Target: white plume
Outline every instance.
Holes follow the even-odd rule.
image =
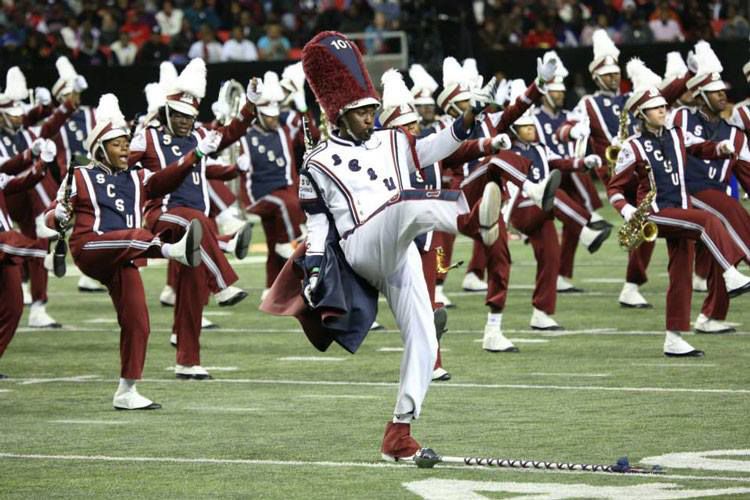
[[[20,101],[26,99],[28,96],[28,90],[25,76],[24,75],[18,66],[13,66],[8,71],[6,77],[6,87],[4,91],[4,96],[12,101]]]
[[[651,88],[658,87],[662,81],[661,77],[648,68],[642,60],[634,57],[626,64],[626,70],[629,78],[633,84],[633,92],[637,92],[647,90]]]
[[[463,76],[464,80],[468,86],[472,89],[477,89],[482,87],[483,77],[478,73],[477,63],[476,59],[472,58],[468,58],[464,60],[462,68],[463,72]]]
[[[69,59],[65,56],[61,56],[57,59],[55,64],[59,75],[59,78],[65,81],[72,81],[78,76],[77,72],[72,64]]]
[[[464,76],[462,67],[454,57],[446,57],[443,62],[443,87],[446,87],[452,84],[456,84],[465,85],[466,83]]]
[[[272,71],[268,71],[264,74],[263,83],[262,100],[270,102],[281,102],[284,98],[284,94],[279,82],[278,75]]]
[[[701,40],[695,44],[695,54],[698,64],[698,74],[721,73],[723,70],[723,66],[708,42]]]
[[[597,29],[593,34],[592,38],[594,55],[594,60],[598,60],[608,56],[612,56],[616,59],[618,58],[620,52],[604,29]]]
[[[401,105],[413,102],[413,97],[406,85],[400,72],[392,68],[384,73],[381,78],[381,83],[383,87],[382,102],[383,109],[402,106]]]
[[[670,81],[674,79],[683,77],[688,72],[688,68],[681,54],[675,50],[667,54],[667,62],[664,76],[664,80]]]
[[[281,81],[288,81],[292,83],[298,91],[304,88],[305,81],[305,76],[301,60],[300,62],[285,67],[282,73]]]
[[[422,89],[426,89],[431,95],[438,88],[438,84],[435,80],[425,69],[421,64],[412,64],[409,70],[409,75],[413,82],[415,88]]]
[[[113,128],[127,128],[127,123],[119,107],[119,102],[117,98],[114,94],[109,93],[101,96],[97,107],[95,111],[95,117],[97,124],[107,122],[111,123]]]
[[[185,92],[199,99],[205,98],[206,84],[206,66],[204,60],[200,58],[195,58],[187,65],[179,75],[175,83],[174,91],[179,92]],[[171,94],[170,90],[168,93]]]
[[[565,79],[569,74],[569,72],[562,62],[556,51],[552,50],[547,52],[543,56],[543,62],[546,63],[552,60],[556,60],[557,62],[555,73],[555,77],[558,78]]]
[[[178,77],[178,73],[173,63],[166,61],[160,64],[159,72],[160,74],[159,79],[159,83],[162,87],[164,91],[171,89],[175,86]]]
[[[527,86],[523,79],[515,79],[510,82],[508,93],[508,100],[505,102],[509,105],[515,102],[517,98],[518,98],[524,94],[527,88]]]
[[[158,83],[148,83],[144,90],[147,102],[147,112],[150,113],[156,112],[160,108],[166,104],[166,96],[162,86]]]

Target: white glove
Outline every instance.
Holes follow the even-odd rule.
[[[88,85],[87,81],[83,75],[77,75],[74,81],[73,86],[73,90],[77,93],[81,93],[87,89],[88,89]]]
[[[263,90],[263,83],[261,79],[253,77],[248,84],[246,93],[248,99],[252,104],[256,104],[260,101]]]
[[[583,163],[586,170],[591,170],[592,168],[596,168],[600,167],[602,163],[601,159],[598,155],[592,154],[585,157],[584,156]]]
[[[613,137],[613,138],[610,143],[611,146],[618,148],[622,148],[624,143],[623,143],[618,134],[618,136]]]
[[[217,151],[222,139],[222,135],[219,131],[212,130],[207,133],[205,137],[201,138],[198,142],[197,149],[201,156],[207,156]]]
[[[629,222],[637,210],[633,205],[629,204],[626,204],[621,211],[621,214],[624,218],[626,222]]]
[[[493,98],[493,103],[499,107],[503,107],[509,98],[510,86],[511,81],[508,79],[504,79],[499,82]]]
[[[577,122],[570,130],[570,138],[574,140],[590,135],[590,125],[587,119]]]
[[[32,142],[31,149],[30,147],[33,157],[37,157],[41,154],[45,139],[41,138],[37,138]]]
[[[551,59],[545,63],[541,58],[537,58],[537,75],[538,79],[545,83],[549,82],[554,78],[557,65],[557,59]]]
[[[52,99],[51,94],[49,90],[43,87],[36,87],[35,90],[35,101],[39,104],[46,106],[52,103]]]
[[[470,105],[474,111],[474,114],[478,114],[482,110],[492,101],[495,94],[496,86],[496,80],[494,76],[484,87],[477,89],[471,91]]]
[[[40,157],[43,162],[48,163],[53,162],[56,156],[57,152],[57,148],[55,142],[49,139],[45,139],[41,147]]]
[[[310,277],[308,283],[303,290],[303,294],[305,299],[308,304],[312,305],[312,294],[318,282],[318,273],[313,273]]]
[[[724,140],[719,143],[719,153],[722,155],[728,156],[733,154],[735,153],[735,149],[733,143],[729,140]]]
[[[693,73],[693,74],[697,74],[699,70],[699,66],[697,58],[693,50],[688,53],[686,61],[689,71]]]
[[[71,215],[69,208],[62,203],[58,203],[55,208],[54,216],[60,226],[65,227],[68,223],[70,221]]]
[[[512,144],[511,140],[508,134],[501,133],[491,138],[491,144],[493,151],[507,150],[511,148]]]
[[[237,166],[240,171],[244,173],[248,172],[250,169],[251,164],[250,163],[250,156],[247,154],[242,154],[237,160]]]
[[[214,115],[218,121],[223,122],[230,112],[229,106],[225,102],[221,101],[217,101],[212,104],[211,108]]]
[[[304,90],[293,93],[293,99],[295,107],[300,113],[306,113],[308,109],[305,96]]]

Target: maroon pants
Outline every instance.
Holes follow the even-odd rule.
[[[266,263],[266,287],[270,288],[284,264],[285,260],[278,255],[275,250],[276,244],[292,242],[301,235],[300,225],[306,219],[301,209],[297,193],[293,185],[277,190],[259,199],[249,207],[248,211],[260,216],[266,238],[268,256]]]
[[[44,212],[45,206],[38,193],[33,190],[39,187],[40,193],[47,193],[40,183],[29,190],[7,196],[7,203],[9,212],[13,220],[17,223],[22,234],[37,242],[37,248],[47,251],[49,244],[47,239],[37,239],[35,223],[35,217]],[[48,299],[47,293],[48,283],[48,272],[43,265],[43,260],[37,259],[29,259],[23,263],[23,269],[30,282],[32,300],[46,303]]]
[[[597,210],[603,206],[595,186],[593,179],[589,173],[564,171],[562,174],[560,189],[589,211]]]
[[[576,251],[578,244],[580,234],[583,227],[587,225],[591,217],[591,213],[582,205],[574,200],[571,196],[564,192],[558,191],[555,196],[553,213],[556,218],[562,222],[562,237],[560,246],[561,250],[559,274],[567,278],[572,278]]]
[[[478,276],[480,279],[484,278],[485,271],[487,264],[487,259],[484,246],[481,241],[474,240],[472,250],[472,255],[467,268],[467,273],[471,272]]]
[[[202,264],[195,268],[179,265],[175,285],[176,301],[174,311],[173,332],[178,336],[177,357],[177,364],[189,366],[200,364],[200,339],[202,310],[208,302],[210,289],[223,289],[236,282],[238,278],[220,249],[212,222],[200,211],[184,207],[177,207],[158,215],[157,220],[148,220],[153,232],[157,234],[166,242],[176,242],[183,236],[191,219],[200,220],[203,230],[203,239],[201,245]]]
[[[214,217],[234,203],[237,198],[223,180],[215,179],[210,179],[208,182],[208,187],[210,202],[210,207],[209,216]]]
[[[554,214],[545,212],[527,199],[522,201],[515,206],[511,215],[511,222],[515,228],[527,235],[532,246],[537,263],[536,283],[532,298],[532,303],[534,307],[548,314],[554,314],[556,303],[556,283],[560,268],[560,246],[553,220]],[[558,211],[557,206],[553,212]]]
[[[21,265],[28,260],[33,260],[43,262],[46,252],[38,248],[38,242],[27,237],[15,231],[0,231],[0,357],[2,355],[13,338],[23,313],[23,297],[21,287]]]
[[[729,235],[737,246],[743,252],[743,257],[746,263],[750,264],[750,215],[740,202],[720,190],[714,189],[708,189],[691,195],[691,202],[694,208],[705,210],[718,218],[724,225]]]
[[[162,258],[160,239],[144,229],[108,231],[101,235],[91,234],[71,239],[71,252],[77,265],[83,273],[98,280],[106,286],[116,311],[120,330],[120,340],[121,378],[140,379],[143,372],[150,329],[149,317],[144,288],[137,266],[146,258]]]
[[[743,258],[743,254],[734,243],[719,219],[706,211],[698,209],[665,208],[649,216],[649,219],[658,225],[659,235],[667,239],[670,254],[669,275],[670,283],[667,293],[667,315],[666,330],[685,331],[690,330],[690,300],[692,293],[692,275],[686,271],[690,269],[694,254],[692,245],[674,242],[669,246],[670,240],[683,240],[700,241],[712,255],[714,262],[709,273],[709,288],[713,293],[726,295],[726,291],[722,271],[734,265]],[[720,308],[721,296],[715,298]]]

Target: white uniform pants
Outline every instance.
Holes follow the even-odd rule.
[[[401,201],[389,206],[366,222],[339,244],[354,271],[378,289],[386,298],[399,327],[404,347],[400,370],[400,386],[394,414],[399,419],[406,421],[412,416],[417,419],[431,379],[438,348],[432,309],[418,251],[413,241],[415,237],[432,230],[457,233],[456,217],[469,211],[463,194],[458,202],[430,199]]]

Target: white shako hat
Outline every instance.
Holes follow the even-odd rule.
[[[437,103],[440,108],[447,112],[449,108],[458,102],[470,99],[471,95],[470,90],[463,75],[463,69],[456,59],[452,57],[446,57],[443,62],[443,89],[439,94],[437,98]]]
[[[621,71],[618,62],[619,50],[604,29],[597,29],[593,34],[592,38],[594,57],[588,68],[593,77],[614,73],[618,73]]]
[[[174,83],[166,89],[166,106],[175,111],[195,117],[197,117],[201,100],[204,98],[206,87],[206,65],[202,58],[195,58],[187,65],[179,75]]]
[[[676,79],[684,77],[688,72],[688,68],[681,54],[677,51],[672,51],[667,54],[667,59],[664,77],[660,86],[662,89],[671,83]]]
[[[98,149],[103,147],[104,142],[118,137],[130,135],[130,131],[127,123],[119,107],[119,102],[117,98],[114,94],[109,93],[101,96],[97,107],[94,114],[96,125],[87,138],[85,142],[85,146],[93,159]]]
[[[0,94],[0,112],[15,116],[22,116],[24,113],[23,100],[28,97],[28,90],[25,76],[18,66],[13,66],[7,71],[5,88],[2,94]]]
[[[463,61],[462,67],[463,73],[463,77],[469,89],[472,90],[480,89],[484,81],[483,76],[479,73],[476,59],[472,58],[468,58]]]
[[[75,80],[78,76],[78,74],[71,62],[66,56],[59,56],[55,63],[58,74],[58,79],[52,87],[51,92],[54,98],[59,102],[61,102],[64,96],[72,92],[73,93]]]
[[[256,105],[257,110],[260,114],[271,117],[279,116],[280,112],[279,103],[283,100],[284,96],[283,90],[280,84],[278,75],[272,71],[268,71],[264,74],[263,83],[263,87],[260,100]]]
[[[692,92],[694,96],[707,92],[723,90],[727,88],[725,83],[721,77],[723,66],[708,42],[700,41],[695,44],[695,56],[697,60],[698,66],[697,74],[688,80],[687,85],[687,89]]]
[[[648,68],[639,58],[633,58],[627,63],[626,70],[629,78],[633,84],[632,94],[626,102],[625,106],[628,111],[634,114],[644,110],[667,105],[666,101],[658,88],[661,82],[661,77]]]
[[[413,86],[411,92],[414,97],[414,101],[416,105],[427,105],[436,104],[433,95],[439,86],[437,82],[425,69],[421,64],[412,64],[409,70],[409,76],[413,82]]]
[[[414,97],[407,87],[401,74],[396,70],[391,68],[384,73],[381,78],[381,83],[383,87],[382,98],[382,111],[379,119],[383,127],[394,127],[401,126],[418,121],[419,116],[414,105]]]

